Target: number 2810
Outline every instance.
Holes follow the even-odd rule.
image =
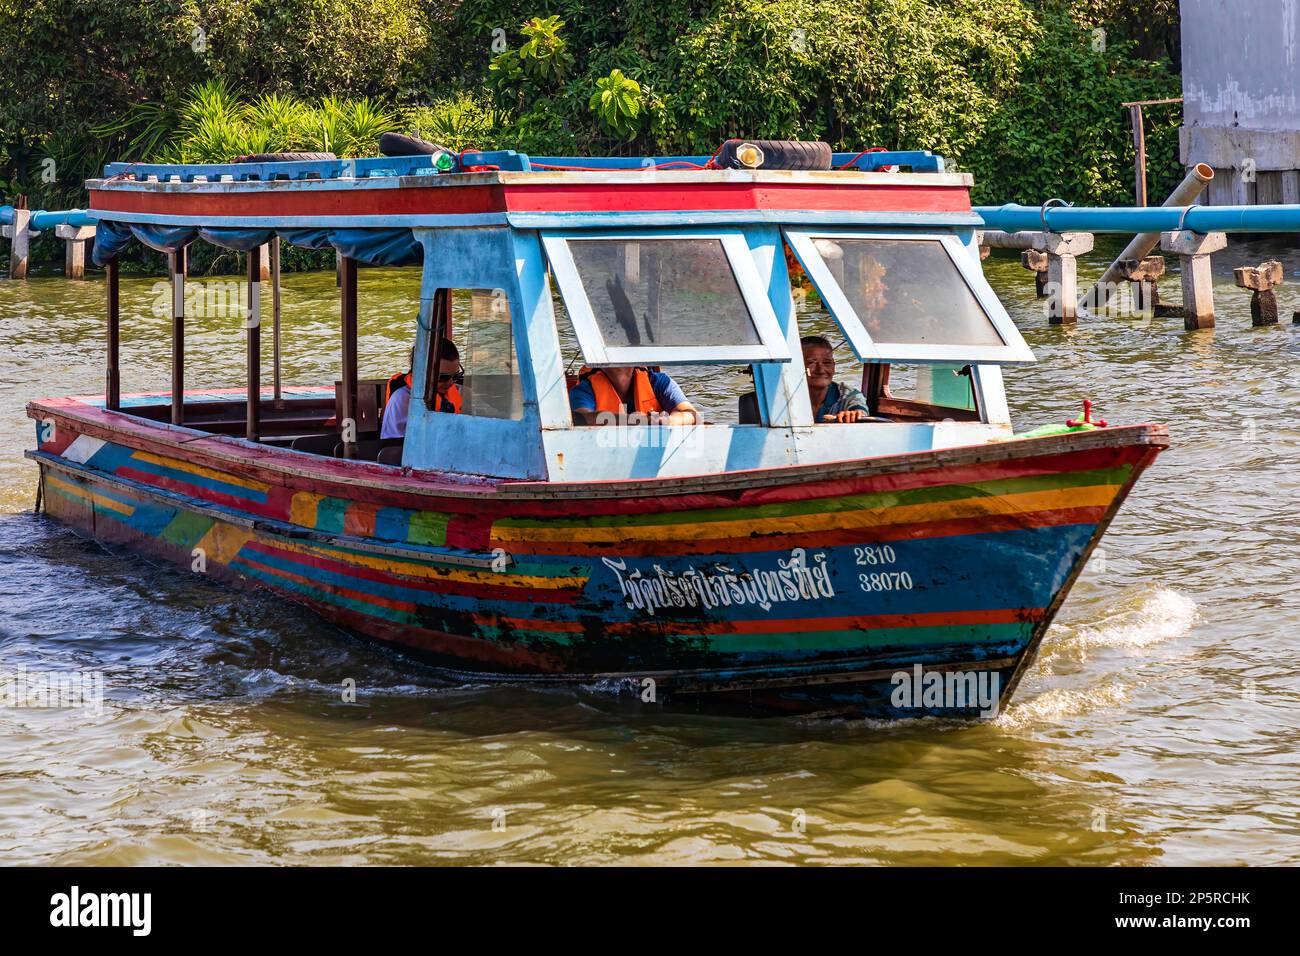
[[[861,547],[855,547],[856,564],[860,566],[868,565],[870,566],[895,564],[897,558],[895,549],[888,545],[870,545]]]

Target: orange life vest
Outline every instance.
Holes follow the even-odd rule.
[[[449,386],[445,395],[439,395],[439,406],[438,411],[447,411],[444,405],[451,405],[450,412],[454,414],[459,414],[462,406],[462,396],[457,386],[453,384]]]
[[[588,379],[593,389],[596,403],[595,411],[616,414],[624,407],[618,392],[603,371],[597,370],[589,375]],[[644,413],[664,411],[653,390],[648,371],[644,368],[637,368],[634,373],[633,382],[633,400],[636,407],[627,409],[629,413],[634,412]]]
[[[412,382],[412,373],[408,371],[405,373],[399,373],[391,376],[387,383],[385,391],[384,402],[385,408],[391,399],[393,393],[402,387],[411,388]]]
[[[394,374],[388,381],[386,388],[384,404],[386,408],[394,392],[403,387],[410,389],[412,385],[412,372]],[[439,396],[439,406],[451,405],[450,413],[459,413],[462,406],[462,396],[457,386],[453,384],[449,387],[445,396]],[[439,407],[438,411],[443,411],[447,409]]]

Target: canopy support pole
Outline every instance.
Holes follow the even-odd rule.
[[[344,458],[353,458],[356,454],[357,347],[358,333],[357,306],[357,264],[354,259],[339,256],[339,274],[341,289],[342,362],[340,414],[339,424],[342,431]]]
[[[184,336],[185,314],[184,308],[187,248],[182,247],[168,254],[169,270],[172,289],[172,363],[171,386],[171,423],[176,426],[184,423]]]
[[[281,242],[278,234],[269,245],[270,255],[270,271],[272,286],[273,326],[273,396],[277,406],[282,399],[281,360],[281,307],[280,264]]]
[[[120,342],[120,311],[118,262],[116,257],[105,265],[107,308],[107,339],[105,409],[115,411],[120,409],[120,366],[119,362]]]
[[[255,443],[260,438],[260,363],[261,359],[260,334],[260,289],[262,274],[261,247],[256,247],[248,251],[248,311],[246,323],[247,331],[247,383],[246,406],[246,439]]]

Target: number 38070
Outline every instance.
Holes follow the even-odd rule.
[[[913,589],[913,579],[907,571],[901,572],[891,572],[863,573],[859,575],[861,589],[867,592],[882,591],[909,590]]]

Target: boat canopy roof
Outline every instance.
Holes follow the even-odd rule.
[[[869,151],[833,154],[831,170],[805,171],[759,168],[721,169],[706,156],[593,157],[532,157],[514,150],[340,160],[173,165],[134,163],[109,163],[102,178],[88,181],[92,217],[99,226],[93,259],[103,266],[134,239],[162,252],[174,252],[198,238],[224,248],[245,252],[277,236],[293,244],[314,249],[334,248],[343,256],[376,266],[420,263],[424,249],[412,229],[507,225],[517,228],[579,228],[724,223],[735,225],[781,222],[978,226],[969,201],[969,176],[944,172],[944,159],[927,151]]]
[[[183,249],[197,239],[234,251],[246,252],[261,246],[277,236],[294,245],[312,249],[334,249],[343,256],[373,265],[396,266],[418,264],[423,259],[423,247],[409,228],[260,228],[211,226],[204,227],[125,222],[109,219],[99,219],[92,256],[96,264],[103,265],[114,259],[133,238],[158,251],[168,253]]]

